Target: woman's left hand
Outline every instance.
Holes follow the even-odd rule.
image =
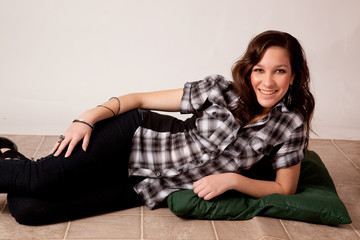
[[[206,176],[195,182],[193,184],[194,193],[205,200],[209,200],[231,189],[232,183],[232,177],[233,173],[223,173],[221,174],[217,174]]]

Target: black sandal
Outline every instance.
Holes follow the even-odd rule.
[[[14,143],[10,140],[6,138],[2,137],[0,137],[0,149],[3,148],[7,148],[12,149],[16,151],[18,150],[18,149],[15,143]]]
[[[0,150],[0,159],[15,159],[30,160],[22,154],[17,151],[18,150],[17,145],[10,140],[6,138],[2,137],[0,137],[0,149],[6,148],[10,149],[2,153]]]

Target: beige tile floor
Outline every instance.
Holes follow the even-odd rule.
[[[314,150],[319,154],[326,165],[334,181],[341,198],[344,202],[353,220],[352,224],[336,226],[329,226],[306,223],[302,222],[260,217],[245,221],[219,221],[187,220],[176,217],[166,208],[150,211],[145,207],[141,207],[63,223],[34,227],[20,225],[12,218],[7,207],[5,194],[0,194],[0,239],[140,239],[218,239],[239,240],[243,239],[250,240],[254,239],[269,240],[289,239],[294,240],[299,239],[303,240],[310,239],[347,239],[351,240],[360,239],[360,204],[358,204],[360,197],[360,141],[330,140],[311,140],[310,149]],[[31,136],[14,135],[8,136],[18,144],[21,152],[28,156],[32,156],[36,159],[46,154],[58,137],[52,136]]]

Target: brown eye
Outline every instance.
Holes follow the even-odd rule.
[[[260,68],[254,68],[253,71],[256,72],[264,72],[264,70]]]

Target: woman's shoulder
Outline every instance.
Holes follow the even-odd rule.
[[[223,94],[226,95],[226,98],[231,99],[231,103],[234,100],[238,101],[238,97],[239,97],[234,87],[232,82],[228,80],[223,76],[218,74],[214,74],[206,77],[202,80],[200,81],[200,85],[203,84],[208,86],[208,88],[214,92],[219,91]]]
[[[305,123],[304,118],[298,111],[294,110],[289,110],[287,106],[283,102],[279,102],[274,108],[275,112],[274,110],[272,115],[275,121],[284,124],[290,129],[294,129],[303,126]]]
[[[206,76],[203,80],[205,81],[212,82],[215,84],[219,84],[225,87],[226,88],[228,88],[232,86],[232,82],[226,79],[223,75],[217,74],[212,74],[214,75],[210,75]]]
[[[227,79],[223,76],[218,74],[214,74],[206,76],[202,79],[197,81],[187,82],[186,85],[193,86],[197,86],[205,88],[205,87],[210,88],[208,87],[213,87],[216,85],[220,86],[222,88],[228,88],[231,84],[231,82],[226,80]]]

